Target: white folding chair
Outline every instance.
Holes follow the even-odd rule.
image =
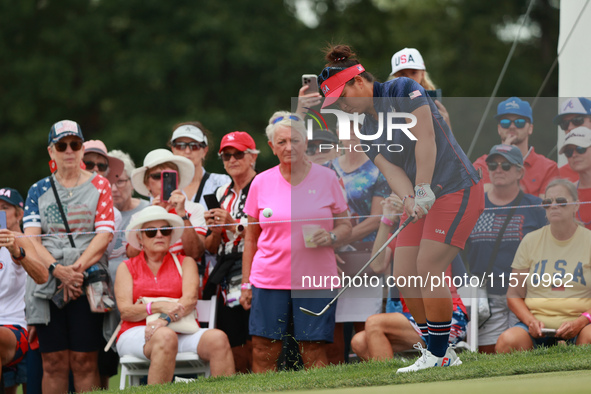
[[[457,288],[457,292],[466,307],[470,317],[467,327],[467,346],[470,351],[477,352],[478,350],[478,329],[479,325],[478,314],[478,302],[477,287],[464,286],[464,287]],[[461,341],[456,347],[466,347]]]
[[[139,385],[141,377],[147,376],[151,361],[124,354],[120,359],[121,368],[120,389],[123,390],[127,383],[128,377],[130,386],[135,386]],[[191,374],[204,375],[205,378],[210,376],[210,367],[208,362],[200,359],[196,353],[190,352],[177,354],[174,375]],[[197,303],[198,318],[201,323],[208,323],[208,327],[215,328],[216,322],[216,296],[212,296],[211,300],[199,300]]]

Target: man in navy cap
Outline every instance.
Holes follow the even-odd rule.
[[[529,145],[528,140],[533,131],[533,118],[531,106],[528,102],[516,97],[512,97],[498,104],[496,119],[498,123],[497,128],[502,144],[514,145],[521,151],[524,161],[525,174],[520,183],[522,190],[526,193],[538,196],[543,196],[547,184],[552,180],[559,177],[557,163],[535,152],[533,146]],[[485,191],[490,191],[491,183],[488,173],[486,161],[487,155],[483,155],[472,164],[477,169],[482,168],[482,179],[485,185]]]
[[[554,124],[558,125],[563,130],[565,134],[567,134],[574,129],[580,127],[586,127],[587,129],[591,129],[591,100],[584,97],[580,97],[576,98],[570,98],[563,102],[560,106],[559,114],[553,119]],[[559,168],[560,177],[568,179],[573,182],[577,182],[579,179],[579,173],[573,170],[568,163]],[[562,149],[560,153],[562,154]]]

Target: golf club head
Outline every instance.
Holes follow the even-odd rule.
[[[331,302],[324,307],[324,309],[317,313],[309,310],[305,308],[301,307],[300,308],[301,311],[306,314],[312,316],[320,316],[324,314],[330,307],[332,304],[332,302]]]

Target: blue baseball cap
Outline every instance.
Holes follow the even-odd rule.
[[[498,119],[503,116],[509,114],[513,114],[525,117],[533,124],[533,119],[532,110],[529,102],[522,100],[517,97],[510,97],[510,98],[498,104],[497,110],[497,114],[495,115],[495,119]]]
[[[68,136],[74,136],[79,137],[84,142],[84,138],[80,126],[76,122],[69,120],[63,120],[56,123],[51,127],[48,139],[48,146],[57,142],[62,138]]]
[[[505,158],[509,163],[516,164],[523,167],[523,157],[520,149],[513,145],[500,144],[492,147],[486,159],[487,162],[491,161],[494,155],[499,155]]]
[[[24,201],[22,197],[19,192],[15,189],[6,187],[0,189],[0,200],[7,202],[12,205],[22,208],[24,207]]]
[[[568,99],[562,103],[560,107],[559,114],[553,118],[553,122],[555,125],[559,125],[564,115],[570,114],[591,115],[591,100],[584,97],[579,97],[577,98],[572,98]]]

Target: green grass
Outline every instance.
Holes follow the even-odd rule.
[[[591,370],[591,346],[557,346],[551,348],[515,353],[508,355],[487,355],[465,352],[460,355],[464,365],[458,367],[430,369],[414,373],[396,374],[396,369],[411,363],[396,359],[385,362],[371,362],[334,366],[306,371],[240,375],[205,379],[190,383],[181,383],[157,386],[128,387],[124,392],[155,394],[175,392],[180,393],[210,392],[215,393],[327,389],[393,385],[403,385],[413,383],[426,383],[475,379],[550,372]],[[110,393],[118,393],[117,386],[111,386]]]

